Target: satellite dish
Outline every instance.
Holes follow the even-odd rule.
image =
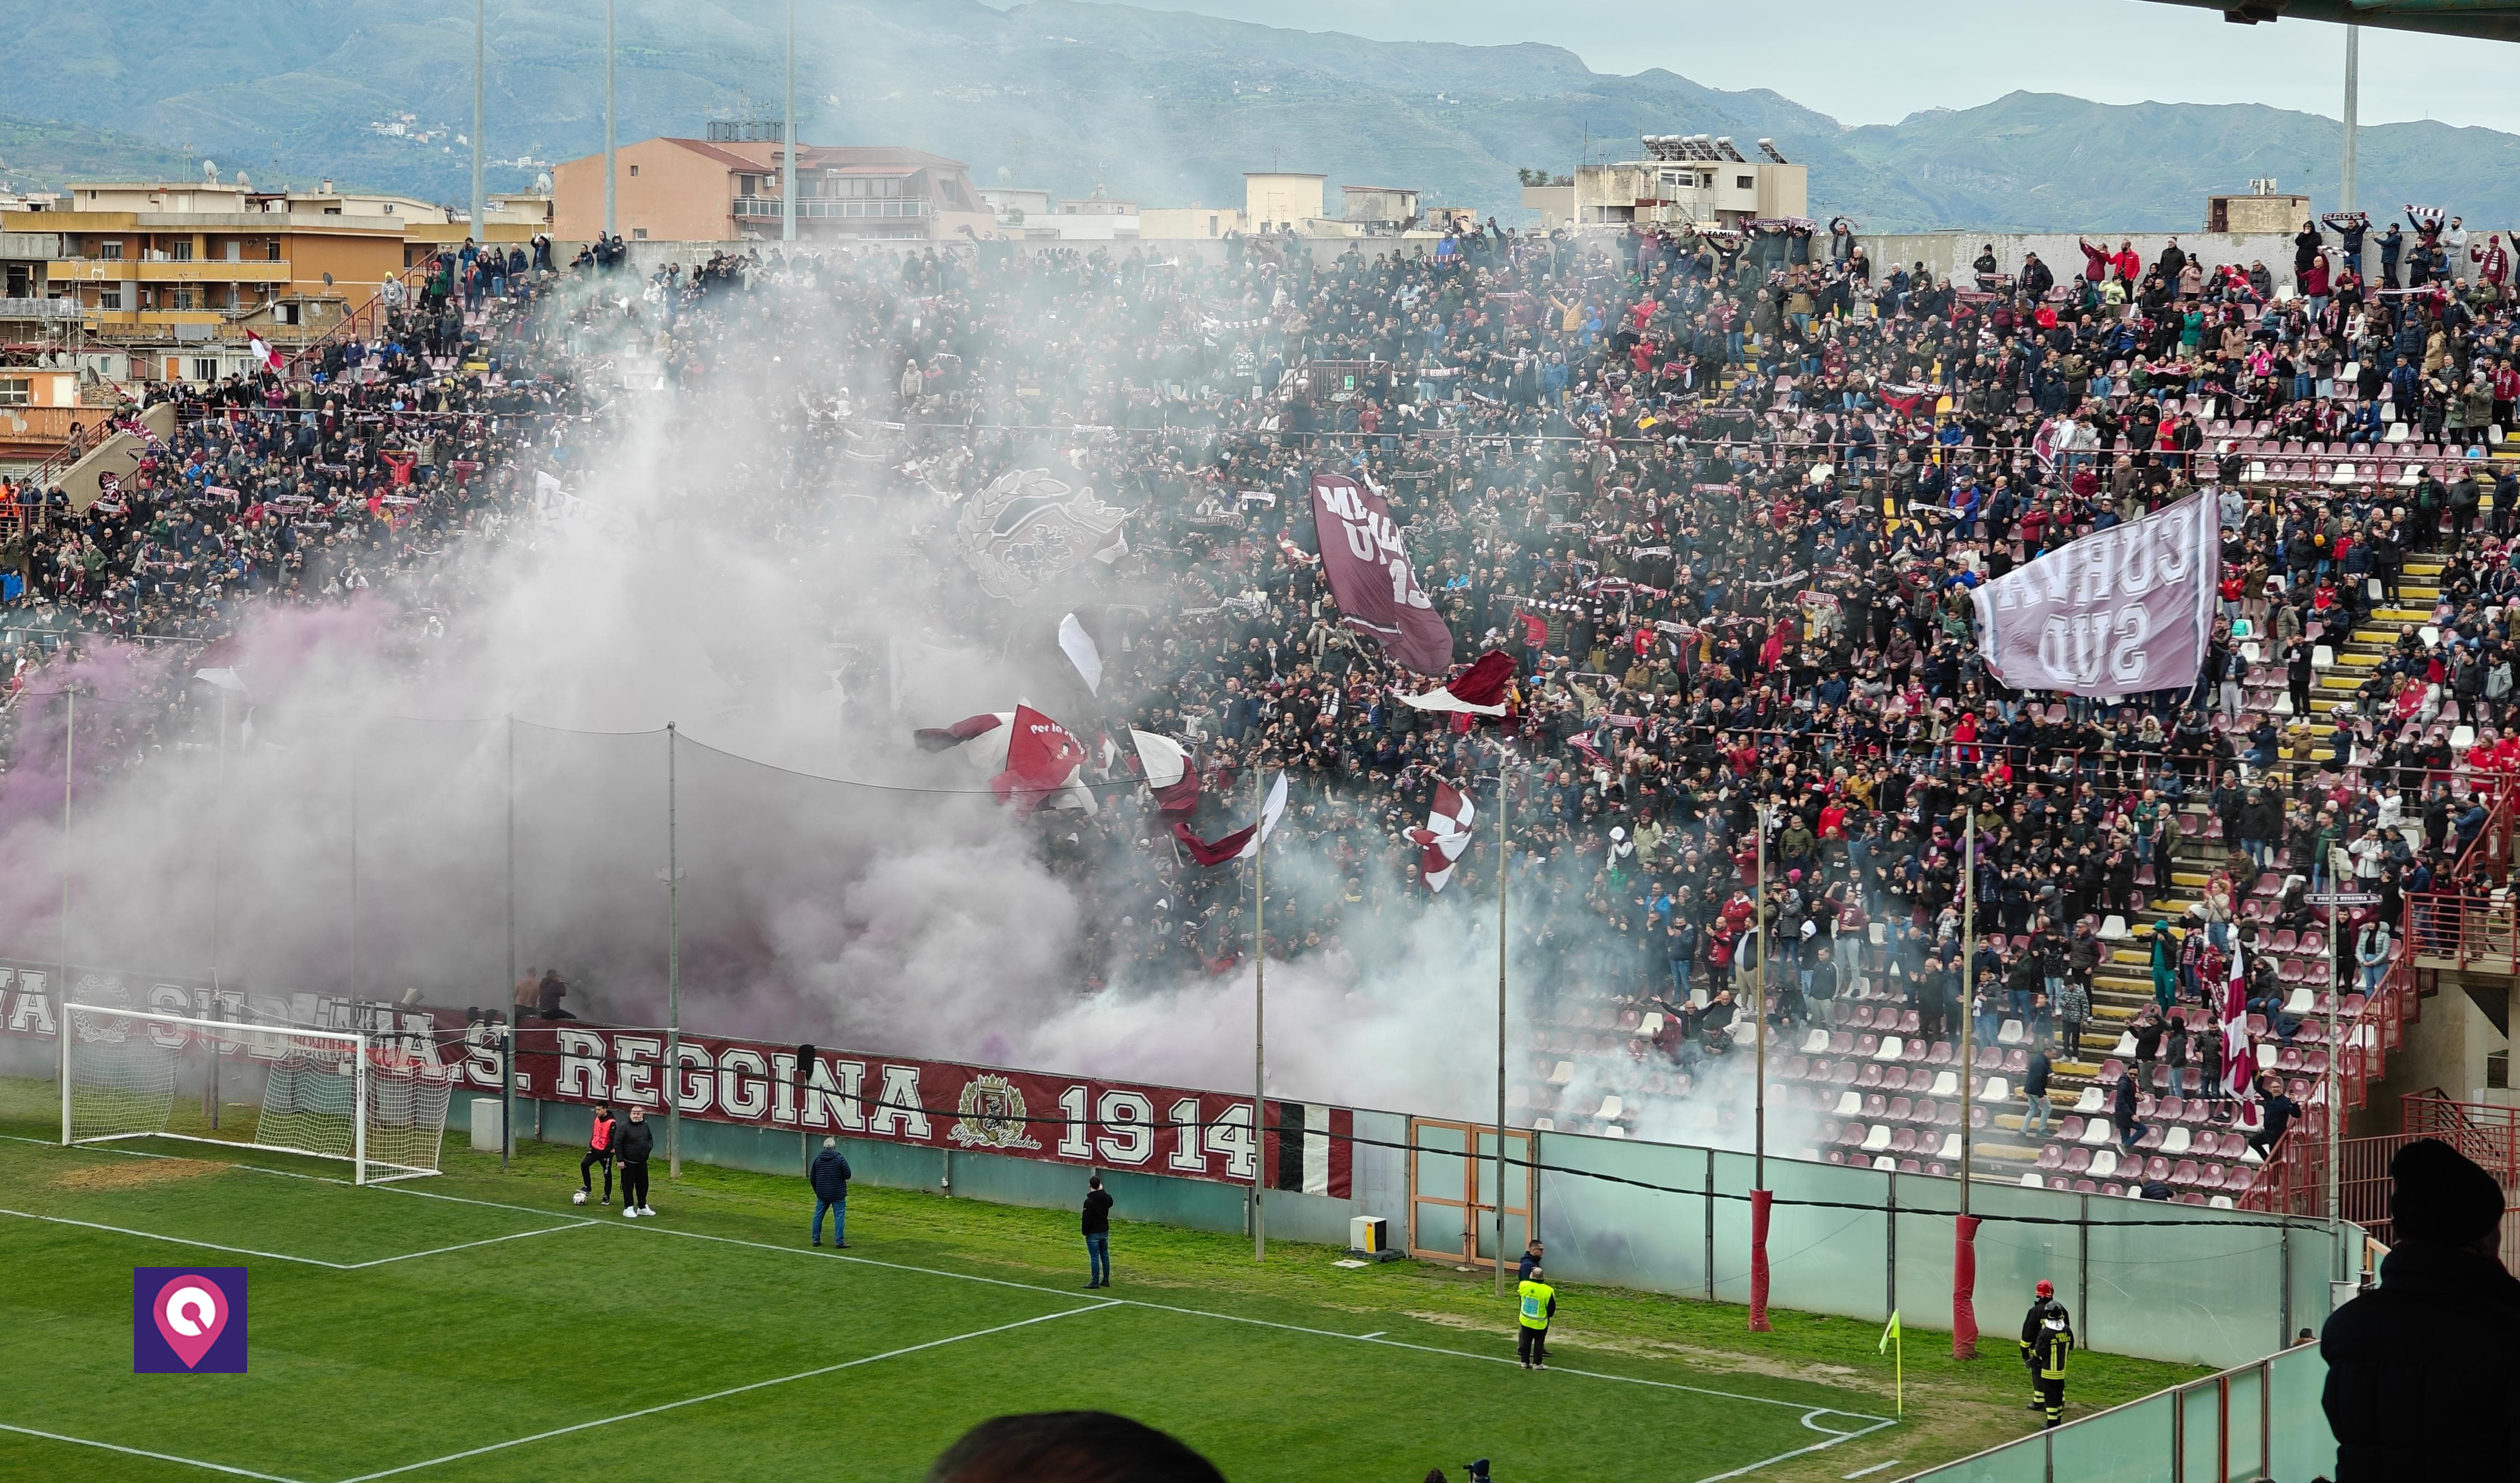
[[[331,272],[327,271],[322,274],[322,279],[324,283],[328,288],[334,286],[335,281],[334,276]]]
[[[997,168],[996,173],[999,184],[1003,186],[1012,183],[1012,172],[1010,166],[1002,165]]]
[[[218,172],[214,159],[204,158],[202,163],[202,172],[205,183],[216,184]]]

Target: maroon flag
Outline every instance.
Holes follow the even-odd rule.
[[[1019,704],[1013,712],[1005,770],[992,779],[992,787],[1001,801],[1015,805],[1019,817],[1029,817],[1053,794],[1064,786],[1086,758],[1085,748],[1063,727],[1037,711]]]
[[[1507,711],[1507,698],[1514,673],[1513,659],[1502,650],[1492,650],[1440,690],[1418,696],[1403,695],[1397,697],[1407,704],[1421,710],[1461,712],[1502,717]]]
[[[1425,828],[1408,831],[1411,839],[1421,846],[1420,876],[1432,891],[1439,893],[1448,882],[1455,864],[1468,843],[1475,813],[1472,803],[1451,785],[1439,783]]]
[[[1252,842],[1258,829],[1256,824],[1231,832],[1212,843],[1199,838],[1187,822],[1176,822],[1173,827],[1175,837],[1199,865],[1206,867],[1222,865],[1244,854]]]
[[[2084,537],[1978,587],[1973,594],[1982,655],[1997,678],[2009,687],[2106,697],[2193,687],[2208,653],[2218,592],[2221,532],[2212,494],[2199,493],[2143,517]]]
[[[1416,579],[1399,528],[1379,496],[1343,474],[1316,472],[1310,482],[1320,552],[1330,590],[1348,627],[1378,639],[1392,658],[1408,669],[1424,674],[1443,674],[1452,664],[1452,634]]]

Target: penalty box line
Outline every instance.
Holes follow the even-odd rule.
[[[644,1417],[754,1391],[809,1379],[946,1346],[1118,1306],[1119,1300],[1106,1300],[912,1345],[661,1404],[359,1475],[340,1483],[365,1483],[523,1446],[594,1428]]]
[[[1135,1299],[1117,1298],[1109,1301],[1130,1307],[1485,1363],[1514,1365],[1515,1359],[1372,1335],[1361,1335],[1275,1321]],[[1792,1410],[1805,1416],[1833,1415],[1870,1423],[1864,1431],[1894,1423],[1895,1419],[1834,1408],[1813,1408],[1806,1402],[1751,1395],[1637,1376],[1552,1366],[1551,1372]],[[833,1252],[809,1254],[812,1260],[837,1262],[1066,1297],[1070,1290],[1034,1283]],[[791,1246],[645,1224],[638,1229],[654,1235],[731,1244],[799,1257],[810,1253]],[[484,1206],[526,1213],[545,1213],[528,1206],[453,1195],[415,1188],[382,1186],[381,1192]],[[1828,1431],[1806,1420],[1811,1429]]]

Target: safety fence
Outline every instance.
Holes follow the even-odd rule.
[[[1909,1477],[1911,1483],[2310,1483],[2332,1472],[2337,1451],[2321,1406],[2326,1368],[2317,1345],[2301,1345]]]

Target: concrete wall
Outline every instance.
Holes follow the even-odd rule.
[[[1903,234],[1859,234],[1859,241],[1874,265],[1874,282],[1879,283],[1894,266],[1923,262],[1938,280],[1947,278],[1962,288],[1974,286],[1973,263],[1981,248],[1991,243],[2004,272],[2017,274],[2027,254],[2035,251],[2063,284],[2084,273],[2085,261],[2077,244],[2083,237],[2072,233],[1998,233],[1946,231]],[[2263,261],[2278,286],[2292,283],[2293,246],[2290,233],[2246,235],[2196,233],[2089,233],[2092,244],[2111,249],[2129,241],[2147,267],[2157,261],[2164,247],[2175,238],[2184,251],[2201,258],[2208,268],[2233,262],[2244,268]],[[2331,262],[2341,264],[2341,250],[2330,238]],[[2376,269],[2375,254],[2365,264]]]
[[[2407,1026],[2402,1047],[2390,1056],[2387,1073],[2364,1108],[2349,1117],[2349,1137],[2387,1136],[2401,1131],[2399,1098],[2437,1087],[2454,1101],[2473,1101],[2484,1087],[2487,1056],[2506,1049],[2509,1042],[2478,1001],[2481,997],[2502,1011],[2505,1025],[2513,985],[2509,976],[2481,973],[2466,976],[2446,968],[2437,974],[2438,992],[2421,1003],[2421,1018]]]

